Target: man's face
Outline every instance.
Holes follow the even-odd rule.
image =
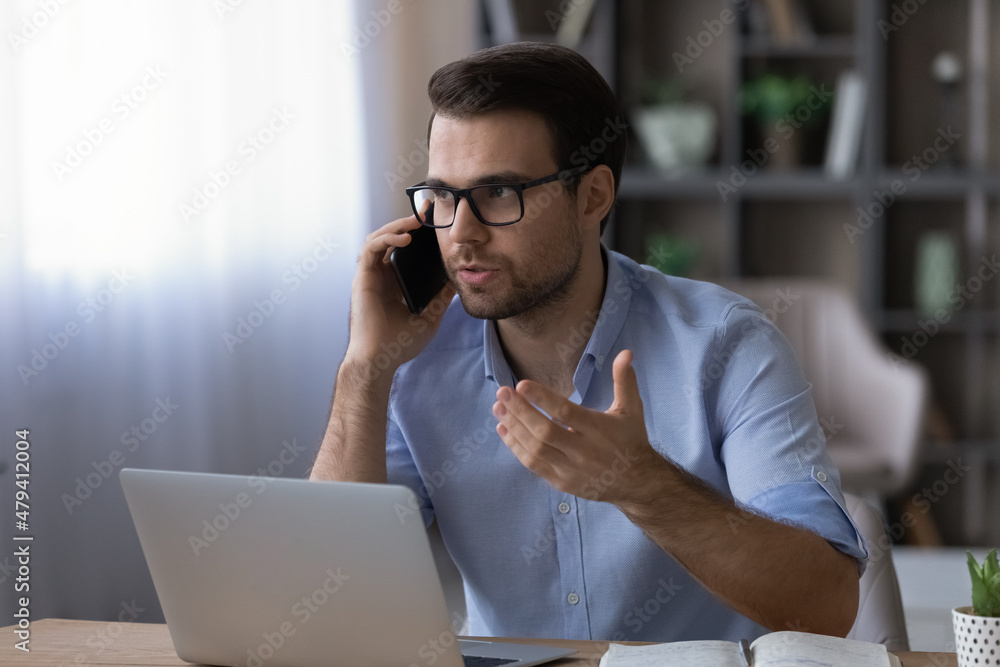
[[[511,226],[487,227],[476,218],[464,197],[458,205],[453,226],[437,232],[445,267],[467,313],[479,319],[505,319],[567,300],[576,281],[582,254],[582,237],[577,224],[576,201],[561,183],[557,182],[523,190],[525,217]],[[554,174],[559,168],[553,157],[552,139],[543,118],[533,113],[518,111],[500,111],[461,120],[438,116],[434,119],[430,136],[428,179],[432,184],[461,188],[494,183],[522,183]]]

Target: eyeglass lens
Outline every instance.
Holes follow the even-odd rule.
[[[512,223],[520,219],[522,212],[521,200],[517,188],[503,185],[486,185],[470,189],[470,196],[480,217],[484,222],[496,224]],[[414,201],[422,224],[434,226],[449,226],[454,221],[456,206],[456,195],[448,190],[436,188],[423,188],[414,192]]]

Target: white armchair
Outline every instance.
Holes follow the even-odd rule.
[[[859,609],[854,625],[846,638],[882,644],[890,651],[909,651],[909,645],[900,590],[892,558],[891,541],[885,533],[882,517],[869,503],[851,494],[845,494],[848,510],[869,544],[870,558],[865,572],[860,579]]]

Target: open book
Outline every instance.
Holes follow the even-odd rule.
[[[901,662],[882,645],[807,633],[784,631],[763,635],[751,644],[752,662],[753,667],[767,667],[771,665],[821,667],[901,667]],[[599,667],[745,667],[739,644],[725,641],[688,641],[644,646],[628,646],[612,643],[600,662]]]

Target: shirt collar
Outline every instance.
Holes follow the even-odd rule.
[[[574,384],[581,396],[585,395],[589,382],[594,370],[601,371],[604,365],[613,361],[610,356],[622,330],[629,311],[630,302],[636,283],[631,270],[626,272],[622,262],[632,263],[619,254],[608,251],[602,243],[601,249],[607,264],[607,276],[602,304],[596,319],[587,319],[587,327],[583,332],[593,329],[574,376]]]
[[[604,296],[600,310],[595,317],[589,317],[582,323],[575,335],[588,340],[587,346],[574,375],[574,384],[581,396],[585,394],[587,385],[594,370],[601,370],[605,362],[611,361],[608,357],[624,325],[636,281],[630,278],[633,271],[626,272],[621,263],[624,257],[607,249],[602,242],[601,251],[607,268]],[[505,358],[499,341],[495,320],[483,320],[484,368],[486,379],[513,387],[515,378]],[[566,344],[572,346],[582,344],[571,337]]]
[[[505,358],[499,340],[495,320],[483,320],[485,374],[487,379],[495,382],[499,385],[515,386],[513,374]]]

